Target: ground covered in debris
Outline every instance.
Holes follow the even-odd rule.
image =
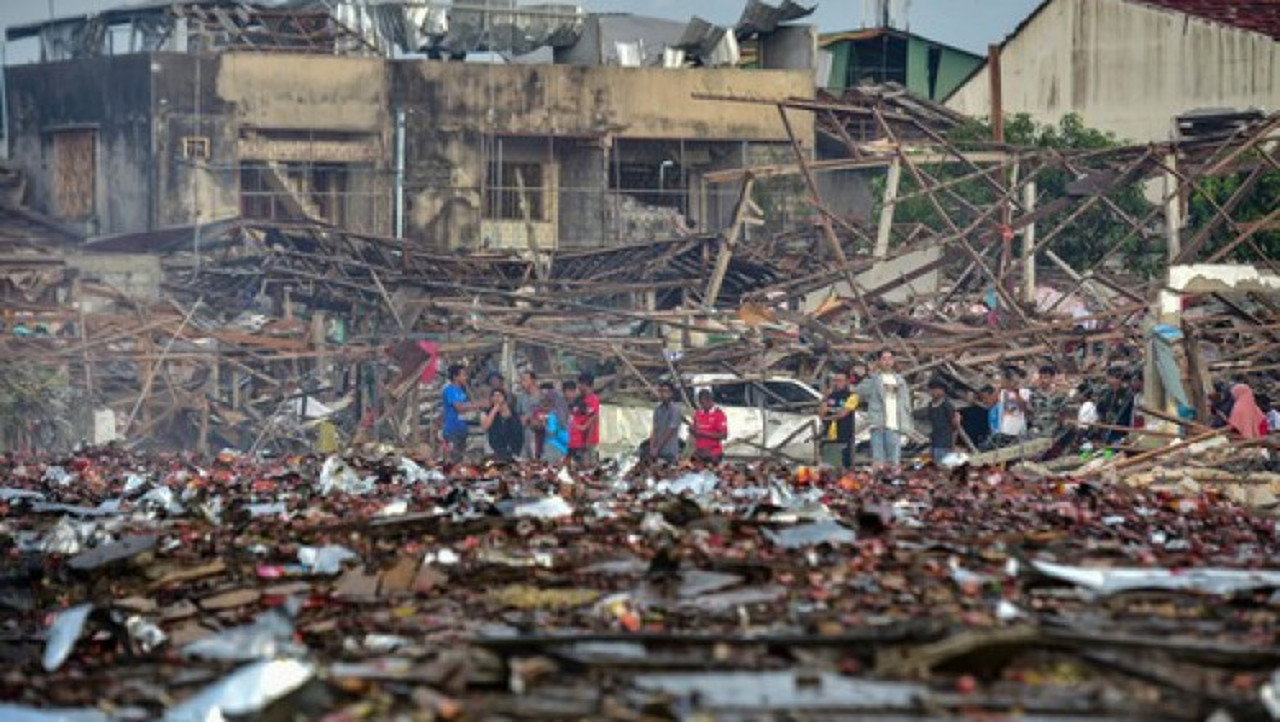
[[[1278,523],[1194,482],[1141,488],[989,469],[918,470],[892,481],[859,474],[816,478],[770,464],[649,470],[625,460],[582,475],[538,466],[430,468],[394,454],[261,461],[227,453],[211,461],[101,450],[63,459],[6,459],[0,491],[3,629],[0,718],[12,720],[173,719],[736,719],[927,718],[951,714],[1022,719],[1262,719],[1280,713],[1273,673],[1280,665],[1280,548]]]

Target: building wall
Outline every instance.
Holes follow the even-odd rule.
[[[30,180],[29,204],[57,218],[66,198],[66,149],[57,147],[64,131],[95,136],[92,145],[77,137],[70,180],[93,190],[92,212],[69,219],[87,235],[112,235],[209,222],[241,215],[241,170],[244,164],[319,164],[344,169],[343,189],[333,195],[342,206],[343,224],[351,230],[386,235],[391,229],[391,128],[387,64],[378,59],[301,55],[233,53],[213,55],[154,53],[6,67],[11,121],[11,154]]]
[[[812,97],[813,85],[809,71],[745,71],[737,69],[684,69],[468,64],[424,60],[393,62],[395,93],[419,126],[429,125],[443,130],[478,127],[498,134],[544,136],[599,137],[609,135],[639,138],[731,138],[747,140],[786,140],[774,106],[693,100],[693,93],[748,96],[765,98]],[[798,129],[807,144],[812,143],[812,127]]]
[[[578,190],[565,194],[559,206],[558,222],[559,230],[559,246],[568,249],[607,245],[607,210],[609,179],[609,156],[606,150],[597,140],[568,140],[558,144],[561,184]]]
[[[228,53],[220,55],[214,87],[217,103],[227,108],[227,125],[235,134],[235,158],[241,163],[250,162],[259,165],[321,166],[340,170],[342,189],[331,194],[331,200],[342,205],[340,223],[352,231],[390,236],[392,223],[393,118],[388,63],[379,58],[253,53]]]
[[[923,97],[933,100],[940,100],[949,96],[984,61],[980,57],[945,46],[932,43],[922,38],[912,37],[908,45],[908,74],[906,86],[913,92]],[[930,48],[937,48],[940,54],[937,78],[931,93],[929,81],[929,67],[928,60]]]
[[[151,76],[147,56],[113,57],[5,67],[10,133],[10,159],[22,169],[29,184],[26,201],[37,211],[61,218],[88,235],[114,233],[146,228],[150,212]],[[72,205],[81,211],[66,212]],[[74,136],[78,139],[74,145],[68,142]]]
[[[389,93],[386,62],[379,58],[347,57],[269,53],[228,53],[220,56],[221,62],[216,81],[216,92],[220,99],[234,106],[234,120],[241,125],[258,128],[307,131],[316,130],[380,134],[390,126]]]
[[[612,141],[746,141],[783,142],[787,137],[774,105],[694,100],[692,94],[701,93],[777,98],[813,95],[810,71],[677,70],[551,65],[494,65],[420,61],[392,62],[392,105],[405,108],[407,120],[407,235],[432,248],[480,247],[486,235],[484,212],[486,173],[497,156],[496,143],[500,138],[508,149],[522,139],[546,150],[546,162],[554,165],[560,188],[554,214],[557,239],[566,247],[602,246],[633,239],[618,238],[609,230],[609,184]],[[811,148],[814,140],[811,117],[792,119],[803,144]],[[507,224],[489,223],[487,231],[509,238]]]
[[[1239,30],[1178,13],[1124,0],[1054,0],[1002,48],[1001,61],[1005,112],[1027,112],[1042,123],[1057,122],[1065,113],[1079,113],[1088,125],[1114,133],[1121,139],[1138,142],[1168,140],[1174,116],[1195,108],[1280,108],[1280,43],[1260,34]],[[989,78],[985,66],[946,102],[958,111],[977,116],[989,116]]]
[[[811,25],[799,25],[795,26],[782,26],[762,37],[759,43],[759,67],[766,69],[777,69],[812,70],[818,67],[818,37],[816,27]]]
[[[159,256],[152,254],[98,253],[70,253],[65,256],[66,266],[77,270],[79,281],[104,284],[134,299],[154,301],[160,299],[160,288],[165,278]],[[108,310],[113,302],[109,300],[88,293],[80,301],[82,310],[91,313]]]
[[[544,163],[545,211],[534,232],[541,245],[550,237],[568,247],[591,247],[635,240],[618,231],[620,213],[610,205],[610,170],[616,149],[650,145],[656,154],[691,143],[788,147],[784,127],[772,104],[694,100],[696,92],[771,99],[813,96],[811,71],[491,65],[265,53],[188,54],[153,53],[8,68],[13,157],[29,173],[33,206],[49,213],[58,199],[51,170],[50,132],[60,129],[93,130],[97,145],[72,148],[93,155],[93,214],[80,220],[88,235],[124,234],[214,221],[242,214],[247,178],[258,172],[268,177],[266,196],[303,197],[289,212],[310,213],[344,198],[341,225],[358,232],[391,235],[394,116],[398,110],[406,114],[406,235],[434,248],[478,248],[487,236],[499,246],[515,246],[528,236],[529,226],[515,218],[485,218],[485,182],[499,140],[510,150],[507,159]],[[298,167],[336,166],[345,174],[341,186],[311,204],[298,188]],[[801,144],[814,147],[812,115],[791,114]],[[696,188],[699,169],[692,163],[680,173]],[[79,158],[62,145],[59,158]],[[704,221],[713,216],[689,209]]]
[[[139,231],[203,223],[238,216],[240,211],[236,147],[237,129],[230,117],[231,106],[217,97],[216,83],[221,61],[220,56],[177,53],[159,53],[150,56],[154,89],[153,112],[154,182],[157,192],[151,214],[151,226],[128,230]]]

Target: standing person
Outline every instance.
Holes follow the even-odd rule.
[[[559,464],[569,453],[569,432],[570,414],[568,404],[564,396],[556,391],[553,383],[546,382],[541,385],[543,396],[542,404],[545,409],[545,429],[542,439],[542,446],[539,450],[539,457],[551,464]]]
[[[961,410],[961,428],[976,451],[988,448],[992,427],[990,419],[991,409],[995,402],[995,387],[990,385],[986,385],[977,391],[970,391],[968,397],[969,404]]]
[[[930,427],[930,442],[931,456],[935,464],[941,463],[942,459],[954,450],[956,436],[960,427],[960,415],[947,397],[947,386],[943,380],[935,377],[929,381],[927,386],[930,398],[927,410]]]
[[[1228,423],[1232,429],[1244,439],[1257,439],[1267,435],[1268,425],[1267,418],[1257,404],[1251,387],[1242,383],[1237,383],[1230,388],[1233,404]]]
[[[1099,414],[1092,385],[1083,381],[1078,388],[1077,393],[1081,401],[1077,414],[1076,423],[1080,428],[1086,428],[1099,422]]]
[[[489,445],[495,458],[503,461],[516,459],[521,452],[524,442],[524,430],[519,418],[512,407],[504,390],[495,388],[490,391],[490,407],[481,417],[481,427],[487,434]]]
[[[1123,370],[1114,366],[1109,368],[1106,374],[1107,388],[1102,391],[1097,403],[1097,410],[1101,423],[1111,426],[1128,428],[1132,423],[1133,398]],[[1114,429],[1104,429],[1100,435],[1105,443],[1118,443],[1124,439],[1127,432]]]
[[[1005,373],[1003,383],[997,395],[997,411],[996,440],[997,446],[1005,446],[1017,443],[1027,434],[1031,395],[1030,390],[1020,386],[1016,370],[1008,369]]]
[[[909,392],[905,380],[895,370],[895,360],[891,349],[885,348],[878,353],[874,367],[858,387],[859,397],[866,403],[874,470],[898,475],[901,470],[901,436],[911,432],[912,424]]]
[[[566,456],[570,462],[574,462],[582,455],[585,444],[585,436],[577,421],[580,415],[579,410],[582,404],[581,393],[576,381],[570,380],[562,383],[562,390],[567,408],[567,415],[563,420],[568,432],[568,444]]]
[[[691,431],[695,445],[695,458],[714,464],[719,464],[724,458],[723,442],[728,436],[727,417],[723,410],[714,404],[711,390],[703,388],[697,394],[698,407],[695,412]]]
[[[577,384],[576,404],[571,408],[571,439],[577,438],[577,446],[570,445],[576,461],[589,465],[598,464],[599,426],[600,401],[593,388],[594,376],[586,371],[578,375]]]
[[[1259,408],[1265,415],[1268,427],[1268,433],[1272,433],[1280,431],[1280,410],[1274,406],[1269,397],[1259,394],[1256,398]]]
[[[662,381],[658,385],[659,404],[653,409],[652,426],[648,449],[649,460],[660,460],[670,463],[677,461],[680,455],[679,432],[683,420],[681,404],[675,399],[675,388],[671,381]]]
[[[859,402],[859,397],[849,386],[849,377],[842,371],[833,376],[833,385],[819,409],[819,419],[825,424],[820,444],[822,462],[833,469],[846,470],[852,467],[852,455],[855,423],[854,414]]]
[[[1061,430],[1055,437],[1049,449],[1041,456],[1041,460],[1050,460],[1058,458],[1084,444],[1092,432],[1091,426],[1099,421],[1093,388],[1088,382],[1081,382],[1076,389],[1075,396],[1080,402],[1074,421],[1062,423]]]
[[[1140,403],[1144,393],[1144,382],[1143,373],[1140,367],[1129,372],[1128,377],[1129,396],[1128,425],[1134,428],[1141,428],[1146,424],[1140,411]]]
[[[524,442],[520,457],[527,459],[537,459],[541,443],[540,435],[545,429],[545,418],[540,421],[535,418],[540,407],[542,396],[538,387],[536,372],[531,369],[525,369],[519,374],[518,387],[515,393],[515,411],[524,429]]]
[[[466,389],[467,381],[467,372],[465,366],[455,363],[448,368],[449,383],[445,385],[442,393],[443,411],[443,423],[442,436],[447,445],[447,459],[453,463],[459,463],[464,459],[467,449],[468,425],[461,415],[483,408],[483,404],[470,402]]]
[[[1031,406],[1032,412],[1031,427],[1038,436],[1054,438],[1058,436],[1063,429],[1063,416],[1068,396],[1058,388],[1058,373],[1056,367],[1048,364],[1039,368],[1031,394]]]
[[[505,378],[499,371],[493,371],[488,374],[486,381],[490,391],[495,390],[501,390],[507,392]]]
[[[1210,406],[1210,427],[1215,428],[1220,428],[1227,425],[1232,410],[1233,398],[1230,392],[1230,384],[1222,381],[1214,382],[1212,389],[1208,395]]]

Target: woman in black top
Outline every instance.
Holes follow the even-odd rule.
[[[511,460],[518,456],[523,446],[524,436],[522,424],[509,403],[506,392],[501,389],[493,389],[491,393],[491,406],[481,417],[481,428],[486,431],[489,444],[495,458],[502,460]]]

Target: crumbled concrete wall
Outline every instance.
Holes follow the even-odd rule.
[[[52,63],[11,66],[4,68],[10,128],[8,133],[10,158],[23,172],[28,184],[27,203],[36,210],[54,216],[55,173],[52,146],[54,134],[67,130],[91,131],[96,135],[93,166],[81,170],[93,175],[93,210],[88,217],[68,219],[86,235],[115,233],[145,229],[148,223],[150,190],[150,138],[151,128],[149,66],[147,55],[129,55]]]
[[[713,138],[785,141],[785,133],[773,105],[695,100],[692,95],[699,93],[763,98],[812,97],[813,81],[809,71],[747,71],[736,69],[683,69],[471,64],[426,61],[394,61],[394,95],[409,108],[415,124],[446,132],[460,128],[486,129],[498,134],[534,136],[665,138]],[[806,145],[812,147],[812,124],[799,123],[797,129]]]
[[[259,128],[383,133],[391,124],[386,62],[379,58],[343,57],[257,53],[229,53],[221,56],[220,68],[216,78],[216,91],[219,98],[233,106],[236,123]]]
[[[115,289],[132,298],[142,300],[159,300],[160,288],[164,278],[159,256],[149,254],[75,253],[65,255],[66,266],[77,270],[78,281],[99,283]],[[106,310],[111,302],[87,295],[82,301],[82,309],[89,313]]]

